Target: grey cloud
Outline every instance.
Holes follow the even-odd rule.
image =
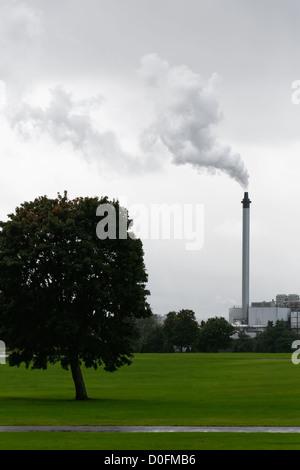
[[[5,80],[13,79],[16,82],[24,82],[28,74],[32,73],[31,68],[36,62],[36,58],[40,53],[42,49],[43,23],[42,17],[37,10],[32,8],[22,1],[8,1],[4,0],[0,6],[0,15],[1,19],[0,26],[0,45],[1,49],[0,66],[0,79]]]
[[[59,144],[69,143],[86,157],[108,165],[118,172],[130,171],[136,173],[152,170],[162,167],[167,155],[171,154],[173,163],[177,165],[190,164],[200,171],[204,169],[212,173],[222,171],[246,188],[248,183],[248,172],[239,154],[234,152],[229,145],[219,142],[214,132],[221,118],[219,107],[214,95],[215,75],[206,83],[186,66],[172,67],[156,55],[152,54],[142,58],[138,73],[150,92],[148,99],[154,103],[154,121],[137,136],[139,147],[136,155],[131,155],[123,150],[117,134],[114,130],[103,131],[99,130],[99,124],[95,125],[90,112],[94,106],[101,106],[104,99],[99,96],[77,102],[72,95],[59,86],[51,90],[51,100],[45,109],[22,102],[17,107],[13,106],[8,115],[11,126],[27,139],[46,133]]]
[[[34,106],[23,101],[23,92],[34,78],[34,67],[39,67],[37,58],[43,47],[43,41],[47,42],[47,33],[44,29],[43,18],[40,13],[21,0],[15,0],[10,3],[6,1],[0,5],[0,14],[5,19],[0,26],[0,44],[4,52],[0,61],[1,78],[6,81],[8,93],[8,103],[7,116],[12,127],[27,139],[47,133],[58,144],[68,143],[87,158],[106,163],[118,171],[128,171],[139,172],[159,168],[165,159],[167,153],[171,154],[173,163],[177,165],[190,164],[199,170],[205,169],[211,172],[223,171],[246,188],[248,183],[248,174],[240,155],[233,151],[230,146],[219,142],[214,132],[221,118],[219,107],[214,95],[214,83],[212,78],[207,84],[186,66],[171,67],[169,63],[153,53],[142,58],[139,74],[150,92],[149,99],[155,103],[155,117],[151,125],[140,134],[136,136],[139,144],[138,155],[131,155],[123,150],[115,130],[103,131],[94,123],[90,112],[92,104],[99,104],[93,96],[88,100],[79,102],[69,93],[60,87],[52,88],[50,104],[45,108]],[[15,65],[18,60],[18,75]]]
[[[95,162],[100,170],[104,169],[119,174],[136,173],[143,170],[144,161],[124,151],[120,143],[117,133],[113,130],[101,130],[92,117],[92,111],[102,105],[104,99],[100,96],[92,96],[86,99],[76,100],[73,95],[59,86],[50,90],[51,98],[48,105],[44,108],[23,102],[7,111],[7,118],[12,129],[17,132],[20,137],[26,141],[30,141],[45,136],[50,138],[59,145],[64,144],[69,145],[89,162]]]
[[[100,132],[94,126],[90,113],[91,109],[101,105],[103,99],[99,96],[91,97],[86,100],[76,101],[71,93],[67,92],[62,87],[58,86],[50,90],[51,98],[49,104],[44,108],[37,106],[33,106],[24,102],[10,111],[9,117],[10,125],[14,129],[25,139],[29,139],[37,137],[43,134],[48,135],[59,144],[66,143],[70,143],[74,149],[82,152],[85,156],[90,157],[97,155],[112,158],[117,154],[122,155],[122,151],[118,146],[117,139],[112,131]]]

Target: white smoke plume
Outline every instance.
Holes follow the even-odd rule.
[[[171,67],[168,62],[163,60],[155,54],[151,54],[142,58],[139,73],[151,92],[151,97],[154,103],[155,117],[151,126],[144,131],[142,138],[144,147],[155,145],[159,139],[172,155],[173,162],[177,165],[190,164],[199,170],[206,168],[210,172],[222,171],[241,184],[243,188],[247,188],[249,175],[243,161],[238,153],[233,152],[230,146],[219,142],[214,133],[214,127],[220,122],[221,116],[217,102],[214,96],[214,75],[208,83],[204,83],[200,76],[194,73],[186,66]]]
[[[4,20],[0,26],[0,44],[2,51],[0,59],[0,79],[6,88],[6,117],[12,129],[17,130],[22,137],[29,140],[43,135],[50,136],[56,143],[70,145],[89,159],[109,167],[118,172],[126,172],[139,173],[159,168],[166,156],[171,155],[173,163],[177,165],[190,164],[200,171],[205,169],[211,172],[222,171],[246,188],[248,183],[248,172],[239,154],[234,152],[230,146],[220,143],[213,132],[222,118],[214,90],[214,76],[206,83],[186,66],[171,67],[169,63],[155,54],[142,57],[138,74],[148,94],[149,101],[153,106],[153,116],[142,132],[136,131],[136,152],[125,151],[123,147],[116,128],[107,129],[99,122],[93,120],[93,107],[102,106],[103,100],[98,96],[79,101],[70,93],[60,86],[53,87],[50,91],[50,100],[46,106],[35,105],[25,99],[26,93],[34,84],[35,71],[40,70],[38,65],[46,33],[42,18],[37,10],[30,7],[22,0],[4,0],[0,7],[0,14]],[[16,76],[14,63],[18,61],[19,74]],[[128,111],[134,112],[134,107]]]

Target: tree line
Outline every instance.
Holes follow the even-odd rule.
[[[236,328],[223,317],[212,317],[205,321],[197,322],[194,311],[187,309],[183,309],[178,312],[172,311],[167,314],[163,321],[160,321],[154,314],[147,318],[142,318],[137,320],[135,326],[134,343],[133,348],[135,352],[145,353],[184,352],[218,352],[222,351],[239,352],[292,352],[291,346],[293,341],[300,336],[290,329],[284,321],[269,322],[264,330],[259,332],[253,337],[243,330]]]

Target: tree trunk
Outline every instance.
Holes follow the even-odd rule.
[[[75,399],[78,400],[86,400],[88,399],[86,390],[81,370],[79,363],[78,357],[74,357],[71,361],[70,365],[71,367],[72,376],[74,381],[76,393],[76,395]]]

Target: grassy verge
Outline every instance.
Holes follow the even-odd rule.
[[[0,450],[103,450],[107,451],[128,450],[165,450],[176,451],[192,450],[196,451],[205,450],[300,450],[300,439],[299,434],[285,434],[281,433],[275,434],[245,433],[143,433],[138,434],[134,433],[79,433],[39,432],[21,433],[4,433],[0,435]]]

